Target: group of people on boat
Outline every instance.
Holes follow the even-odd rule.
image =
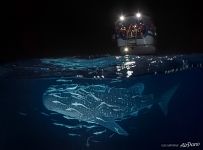
[[[133,23],[126,24],[128,23],[122,24],[124,23],[120,23],[116,25],[116,32],[117,38],[121,38],[125,40],[127,39],[138,38],[138,39],[141,38],[145,37],[146,33],[147,35],[149,30],[150,32],[148,33],[153,35],[155,32],[155,26],[154,28],[153,24],[146,24],[141,21]]]
[[[144,26],[144,24],[140,22],[140,23],[131,24],[125,25],[122,24],[117,26],[116,30],[117,36],[121,37],[123,39],[138,38],[142,38],[145,34],[147,32],[147,28],[145,24]]]

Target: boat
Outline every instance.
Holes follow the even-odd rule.
[[[156,28],[152,20],[149,16],[144,15],[139,12],[132,16],[127,16],[121,15],[117,21],[115,23],[115,34],[114,39],[116,40],[118,48],[119,48],[121,53],[124,54],[152,54],[156,52],[156,45],[155,47],[157,33],[156,32]]]

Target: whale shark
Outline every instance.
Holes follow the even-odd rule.
[[[154,98],[154,94],[148,94],[144,95],[143,92],[145,87],[143,83],[137,83],[132,86],[128,88],[121,88],[111,87],[107,85],[83,85],[70,83],[68,84],[64,84],[51,86],[44,92],[43,97],[43,103],[46,109],[61,114],[66,118],[76,119],[80,121],[83,121],[100,125],[112,131],[121,135],[128,135],[128,132],[124,129],[118,124],[118,120],[122,120],[124,118],[137,115],[139,111],[145,108],[150,108],[153,104],[158,103],[162,111],[166,114],[168,109],[168,104],[170,100],[174,94],[177,88],[177,86],[172,87],[161,95],[158,100]]]

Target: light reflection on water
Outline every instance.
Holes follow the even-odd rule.
[[[0,73],[0,77],[11,77],[24,78],[37,77],[35,78],[43,77],[47,77],[60,76],[67,77],[90,78],[124,78],[135,77],[136,75],[149,74],[157,74],[161,73],[164,74],[168,74],[176,72],[188,70],[196,67],[201,68],[202,66],[202,55],[181,55],[159,56],[140,56],[127,55],[123,56],[109,56],[97,58],[58,58],[48,59],[32,60],[29,62],[17,62],[0,66],[1,70]]]

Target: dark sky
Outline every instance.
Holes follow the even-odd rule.
[[[160,1],[154,0],[141,0],[143,1],[129,0],[100,1],[58,0],[54,1],[50,0],[19,0],[14,2],[10,0],[1,5],[1,36],[3,40],[1,40],[1,59],[20,57],[52,56],[63,55],[61,56],[80,54],[103,54],[116,51],[115,43],[112,39],[112,35],[115,21],[121,12],[126,13],[135,13],[138,9],[143,13],[149,15],[152,17],[156,25],[158,34],[157,39],[157,47],[159,52],[164,53],[185,53],[203,52],[202,35],[203,35],[202,10],[200,2],[192,1],[190,2],[174,0],[164,0]]]

